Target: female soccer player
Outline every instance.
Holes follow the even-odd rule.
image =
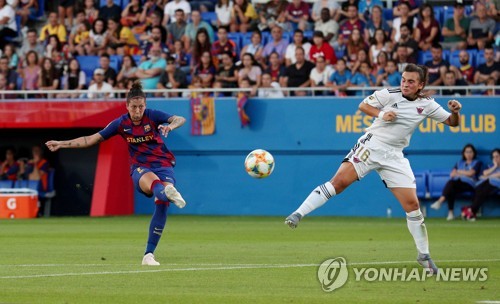
[[[402,151],[409,143],[412,134],[422,121],[428,117],[451,126],[457,126],[459,122],[459,112],[462,106],[457,100],[448,100],[448,108],[452,113],[447,112],[432,98],[424,96],[422,92],[428,79],[426,67],[413,64],[408,64],[403,73],[400,88],[379,90],[366,98],[359,104],[359,109],[366,114],[377,118],[365,134],[359,138],[357,143],[343,161],[337,172],[331,180],[315,188],[296,211],[286,218],[285,223],[294,229],[303,217],[321,206],[330,198],[342,192],[355,181],[361,179],[373,170],[377,171],[385,184],[399,201],[406,213],[408,228],[415,241],[418,253],[417,262],[432,273],[436,274],[438,270],[430,257],[427,233],[416,192],[415,179],[408,160],[404,156]]]
[[[112,121],[109,125],[99,132],[89,136],[81,137],[66,141],[58,141],[52,140],[45,143],[51,151],[56,151],[61,148],[86,148],[101,142],[115,135],[120,135],[127,141],[129,149],[131,166],[131,175],[134,183],[138,190],[148,197],[155,196],[155,210],[150,224],[148,240],[145,254],[142,261],[142,265],[160,265],[155,259],[153,254],[159,241],[166,222],[168,204],[172,201],[178,208],[183,208],[186,204],[180,193],[176,190],[174,173],[175,157],[165,146],[161,135],[166,136],[173,130],[185,124],[185,118],[146,108],[146,96],[142,89],[141,81],[136,81],[128,93],[126,104],[128,113],[123,115]]]

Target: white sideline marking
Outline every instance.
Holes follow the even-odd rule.
[[[476,301],[476,303],[491,304],[500,304],[500,301],[493,301],[489,300],[486,300],[482,301]]]
[[[109,271],[95,272],[73,273],[40,274],[36,275],[2,276],[0,276],[0,279],[16,279],[33,278],[52,277],[75,276],[102,275],[125,274],[147,273],[170,272],[198,271],[221,270],[260,269],[298,268],[303,267],[318,267],[320,264],[225,264],[225,266],[220,267],[221,264],[189,264],[192,266],[207,266],[211,265],[219,267],[209,267],[207,268],[197,267],[175,268],[163,269],[137,270],[123,271]],[[348,263],[347,266],[364,265],[379,265],[398,264],[415,263],[415,261],[385,261],[383,262],[356,262]],[[500,259],[472,259],[470,260],[436,260],[436,262],[449,263],[487,262],[500,262]],[[41,264],[49,267],[56,266],[70,266],[81,265],[90,266],[93,264]],[[37,264],[31,265],[1,265],[4,266],[37,266]],[[122,265],[135,266],[137,265],[121,264],[109,264],[105,266]],[[187,264],[168,264],[168,266],[175,265],[181,265],[185,266]],[[97,265],[102,266],[102,264],[94,264]]]

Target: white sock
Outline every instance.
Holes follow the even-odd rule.
[[[417,210],[406,213],[407,217],[407,224],[408,228],[414,239],[418,252],[424,254],[429,254],[429,246],[427,232],[425,224],[423,215],[419,208]]]
[[[336,195],[336,192],[333,186],[329,181],[324,184],[320,185],[314,189],[301,205],[295,212],[297,212],[303,217],[311,212],[316,209],[322,206],[327,200]]]

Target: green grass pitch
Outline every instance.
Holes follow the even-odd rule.
[[[500,301],[500,219],[482,219],[472,223],[457,220],[450,223],[442,219],[427,219],[432,256],[439,267],[488,267],[488,279],[484,282],[437,282],[431,278],[421,282],[354,281],[353,267],[383,267],[386,261],[391,267],[406,268],[417,268],[415,246],[403,219],[344,218],[330,217],[306,217],[295,231],[285,226],[281,217],[239,217],[169,216],[167,227],[155,253],[161,267],[140,266],[147,235],[150,216],[101,218],[57,218],[26,220],[0,220],[0,303],[301,303],[480,303],[484,301]],[[350,264],[347,285],[328,293],[323,291],[317,277],[318,265],[327,258],[344,257]]]

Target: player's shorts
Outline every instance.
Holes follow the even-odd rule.
[[[367,133],[359,138],[357,143],[343,161],[352,163],[359,179],[361,179],[374,169],[377,172],[385,184],[389,188],[416,188],[415,178],[409,162],[404,156],[402,150],[393,147],[377,140],[375,136],[371,133]]]
[[[131,175],[133,180],[134,185],[139,192],[143,194],[147,197],[152,197],[154,194],[148,194],[142,191],[140,187],[139,181],[142,176],[148,172],[152,172],[157,175],[161,182],[166,182],[170,183],[175,186],[176,181],[175,180],[174,170],[173,167],[150,168],[138,167],[133,170]]]

